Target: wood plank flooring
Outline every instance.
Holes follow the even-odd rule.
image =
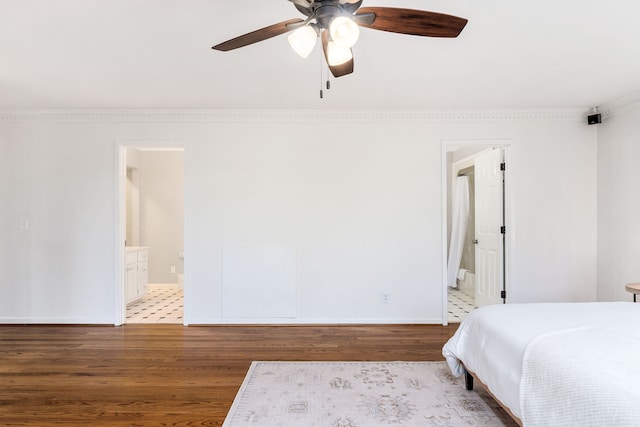
[[[221,426],[252,360],[310,361],[442,361],[441,347],[457,328],[456,324],[445,327],[433,325],[297,326],[230,326],[128,325],[122,327],[94,326],[0,326],[0,425],[41,426]]]

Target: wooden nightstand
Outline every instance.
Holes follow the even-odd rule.
[[[640,283],[629,283],[625,285],[626,292],[627,291],[633,294],[633,301],[636,302],[636,295],[640,293]]]

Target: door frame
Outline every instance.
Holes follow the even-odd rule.
[[[448,288],[447,283],[448,233],[448,217],[449,211],[448,202],[450,170],[448,169],[447,154],[455,149],[468,148],[487,149],[495,147],[504,149],[504,161],[506,165],[504,189],[504,224],[506,228],[506,233],[504,241],[504,284],[505,290],[509,291],[513,257],[512,251],[513,243],[513,224],[511,204],[511,193],[512,169],[510,159],[510,149],[513,143],[513,139],[496,138],[486,139],[450,139],[441,141],[442,204],[442,322],[444,326],[448,325]],[[505,297],[509,298],[511,292],[507,292]]]
[[[182,149],[184,154],[184,186],[183,190],[184,200],[183,210],[184,214],[184,231],[183,252],[187,255],[189,243],[188,209],[190,200],[187,190],[188,186],[188,168],[187,150],[184,142],[168,140],[117,140],[114,145],[115,157],[115,209],[116,225],[114,233],[114,246],[115,250],[114,257],[114,275],[115,279],[114,288],[115,301],[114,326],[120,326],[126,323],[126,308],[124,284],[125,284],[126,254],[125,248],[126,230],[126,187],[127,169],[126,148],[159,149],[157,150]],[[183,316],[183,324],[187,326],[186,319],[187,301],[189,277],[188,256],[185,255],[184,268],[184,280],[183,284],[184,294],[183,308],[185,312]]]

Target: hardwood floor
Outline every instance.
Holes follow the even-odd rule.
[[[43,426],[65,425],[104,426],[221,426],[252,360],[314,361],[431,361],[442,360],[441,349],[445,341],[456,331],[456,324],[445,327],[434,325],[299,326],[229,326],[127,325],[122,327],[90,326],[0,326],[0,425]]]

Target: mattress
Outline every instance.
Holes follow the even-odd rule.
[[[534,339],[551,333],[576,329],[595,328],[604,333],[618,334],[623,333],[637,334],[640,327],[640,305],[626,302],[605,303],[563,303],[517,304],[488,306],[477,309],[467,316],[451,339],[443,346],[443,353],[453,374],[457,376],[464,374],[465,367],[484,383],[492,394],[518,418],[523,417],[520,399],[520,389],[523,372],[523,357],[528,346]],[[611,349],[603,349],[604,354]]]

